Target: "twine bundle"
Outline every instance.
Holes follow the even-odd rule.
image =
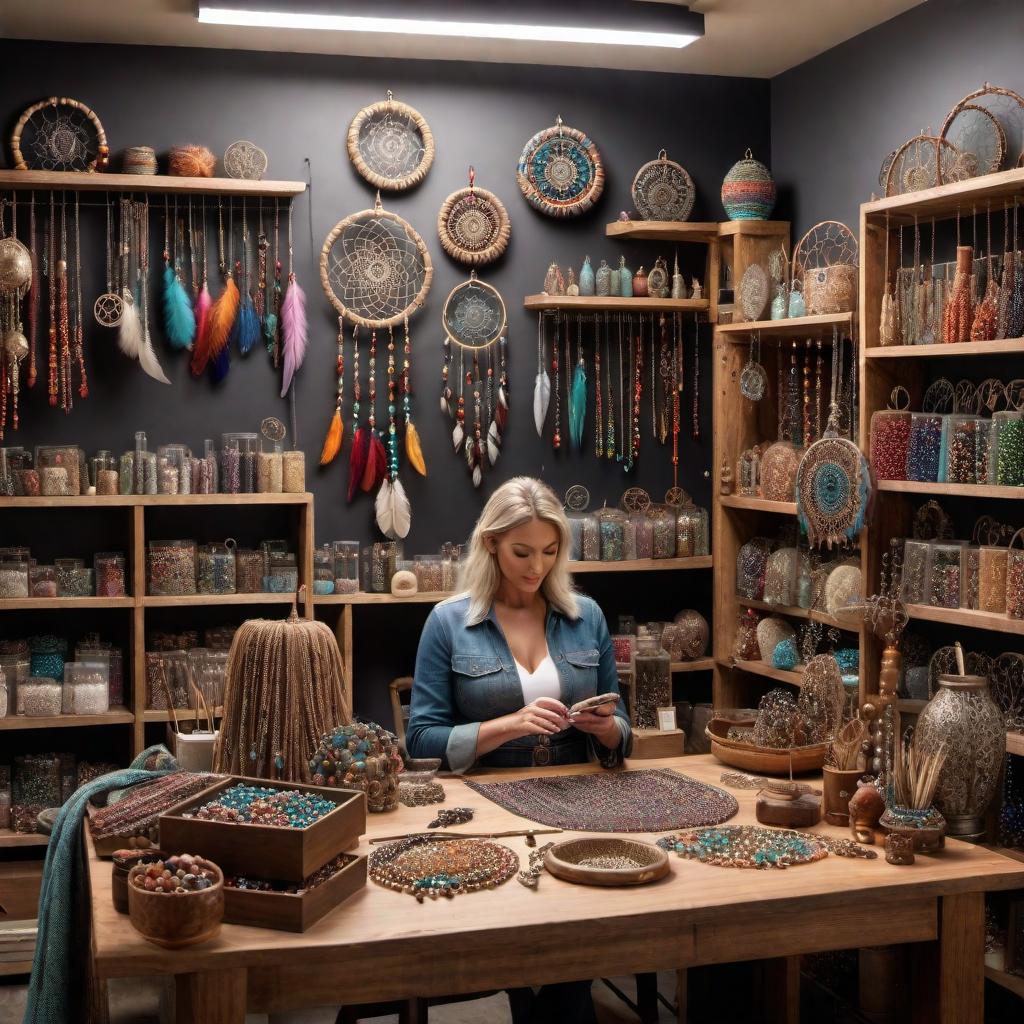
[[[310,782],[309,759],[322,737],[338,725],[349,723],[352,714],[345,695],[342,660],[333,632],[322,622],[299,619],[294,608],[286,621],[252,620],[243,623],[234,636],[228,659],[221,736],[214,757],[214,771],[290,781]]]
[[[213,177],[216,166],[216,156],[207,147],[200,145],[181,145],[172,147],[169,153],[168,164],[168,173],[173,176],[190,177]]]

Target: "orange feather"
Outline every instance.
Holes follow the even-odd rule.
[[[223,292],[214,303],[209,311],[207,326],[209,342],[208,349],[210,360],[215,360],[227,345],[232,327],[237,317],[241,300],[240,292],[233,278],[229,276]]]
[[[409,420],[406,425],[405,434],[405,447],[406,455],[410,465],[420,474],[426,478],[427,472],[420,439],[418,432],[413,422]]]
[[[328,431],[324,441],[320,457],[320,465],[324,466],[330,464],[338,455],[342,445],[344,429],[340,409],[336,408],[330,423]]]

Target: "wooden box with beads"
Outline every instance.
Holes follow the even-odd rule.
[[[366,797],[362,791],[229,775],[193,797],[173,807],[160,816],[160,848],[197,854],[216,862],[225,873],[301,883],[341,853],[355,848],[366,827]]]

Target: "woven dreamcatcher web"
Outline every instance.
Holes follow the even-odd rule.
[[[506,209],[498,197],[489,191],[475,186],[475,170],[470,168],[470,185],[449,195],[442,206],[438,218],[438,233],[443,248],[450,257],[465,264],[480,266],[496,260],[506,249],[510,238],[510,221]]]
[[[997,172],[1001,167],[1006,155],[1006,136],[998,119],[994,113],[983,106],[968,103],[960,105],[949,114],[941,136],[954,144],[964,155],[969,175],[976,176]]]
[[[1024,97],[1013,90],[986,83],[983,87],[963,97],[950,111],[939,134],[957,144],[954,128],[962,120],[963,112],[968,106],[983,109],[995,118],[1001,130],[1004,142],[1003,158],[994,170],[1000,169],[1004,162],[1010,166],[1020,166],[1020,161],[1024,156]],[[987,173],[983,168],[975,173]],[[971,120],[978,119],[975,113]]]
[[[968,165],[963,153],[951,142],[943,138],[929,135],[918,135],[905,142],[897,151],[890,166],[886,184],[886,196],[894,196],[922,190],[965,179],[970,176]]]
[[[837,221],[823,221],[811,228],[801,239],[793,251],[792,277],[794,283],[803,291],[808,315],[831,314],[851,311],[856,303],[858,283],[858,246],[856,237],[846,225]]]
[[[351,123],[347,137],[347,147],[350,158],[359,174],[376,187],[396,191],[409,189],[423,180],[434,159],[434,141],[430,127],[420,113],[409,105],[395,100],[389,89],[386,100],[367,106],[358,112]]]
[[[517,181],[526,200],[542,213],[557,217],[577,216],[590,209],[602,193],[605,178],[602,160],[596,144],[582,132],[563,124],[559,116],[555,125],[537,133],[524,145],[517,167]]]
[[[372,328],[379,328],[398,325],[422,306],[430,287],[433,271],[429,254],[421,237],[404,219],[383,209],[378,195],[374,208],[350,215],[338,223],[327,236],[322,249],[320,263],[321,282],[328,299],[339,313],[351,323]]]
[[[450,294],[445,304],[442,314],[444,329],[452,341],[468,349],[482,350],[491,346],[504,335],[507,323],[505,304],[499,292],[492,286],[477,279],[474,272],[469,280],[457,286]]]
[[[633,201],[637,211],[644,220],[686,221],[691,214],[695,198],[695,186],[689,174],[680,164],[667,158],[664,148],[659,154],[658,159],[647,162],[637,171],[632,186]]]
[[[19,170],[82,171],[90,172],[105,167],[109,153],[105,133],[97,116],[90,108],[76,100],[64,97],[51,97],[29,107],[21,116],[13,132],[11,142],[15,168]]]

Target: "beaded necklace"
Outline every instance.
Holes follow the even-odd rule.
[[[719,866],[757,869],[776,868],[783,869],[791,865],[809,863],[825,858],[830,853],[845,858],[877,859],[877,853],[850,840],[786,829],[772,829],[758,826],[740,825],[701,829],[668,836],[658,840],[657,845],[668,851],[674,851],[681,857]]]

